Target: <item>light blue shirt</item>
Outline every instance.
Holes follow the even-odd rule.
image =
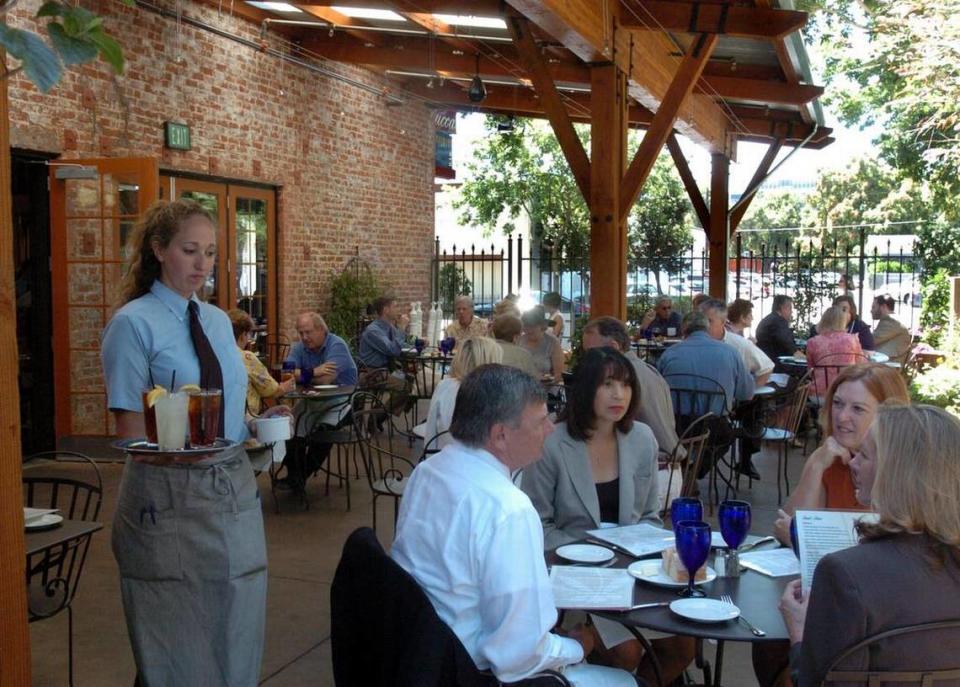
[[[322,347],[316,350],[306,348],[302,342],[295,342],[285,361],[293,362],[297,368],[315,368],[326,362],[334,362],[337,366],[337,374],[334,382],[339,385],[356,385],[358,381],[358,370],[348,347],[342,338],[328,331]]]
[[[384,368],[389,367],[391,360],[399,357],[402,352],[401,345],[405,337],[402,331],[382,319],[378,318],[368,325],[362,333],[359,346],[358,359],[362,364],[369,368]]]
[[[755,389],[755,382],[738,351],[731,346],[713,338],[705,331],[696,331],[688,336],[684,341],[667,349],[658,360],[657,368],[671,387],[691,388],[703,391],[714,391],[717,387],[697,377],[703,377],[714,381],[724,390],[728,410],[732,408],[735,402],[751,399]],[[696,416],[708,411],[704,407],[691,410]],[[723,407],[709,407],[712,412],[722,415]],[[679,408],[678,413],[687,414],[687,409]]]
[[[189,331],[188,300],[156,280],[148,293],[126,304],[115,313],[104,330],[101,340],[101,357],[109,406],[111,410],[142,412],[141,391],[152,386],[151,381],[169,387],[173,371],[176,370],[176,386],[200,383],[199,363]],[[245,399],[248,381],[247,374],[240,351],[233,336],[232,326],[226,313],[215,306],[198,301],[195,295],[190,299],[198,303],[201,324],[220,363],[223,379],[224,437],[240,442],[249,436],[244,420]]]

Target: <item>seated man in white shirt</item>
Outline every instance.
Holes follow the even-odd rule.
[[[574,685],[590,685],[636,687],[637,681],[626,671],[581,663],[592,648],[591,634],[575,629],[568,638],[550,632],[558,617],[543,555],[543,532],[539,517],[527,496],[512,483],[510,475],[541,458],[544,439],[554,429],[547,416],[545,392],[538,381],[516,369],[501,365],[482,365],[462,380],[450,429],[454,442],[416,467],[405,488],[391,556],[419,582],[442,620],[452,629],[480,669],[490,669],[501,682],[517,682],[546,669],[561,670]]]

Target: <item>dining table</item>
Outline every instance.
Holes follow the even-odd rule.
[[[633,632],[649,652],[650,646],[641,631],[645,629],[676,635],[690,636],[696,639],[696,665],[704,674],[703,684],[718,687],[722,685],[724,646],[726,642],[764,643],[788,640],[789,634],[777,606],[787,584],[799,575],[772,577],[743,567],[738,577],[717,577],[711,581],[696,585],[708,598],[717,599],[728,594],[739,609],[741,617],[764,632],[764,636],[757,636],[739,619],[720,622],[698,622],[679,616],[667,606],[661,605],[627,611],[597,610],[587,609],[589,613],[621,623]],[[680,598],[677,588],[660,586],[638,578],[633,591],[633,605],[675,601]],[[643,557],[632,556],[621,550],[613,550],[614,558],[604,564],[605,567],[625,569],[637,560],[659,560],[660,554]],[[547,552],[547,565],[570,565],[554,552]],[[703,650],[710,640],[717,643],[712,666]],[[780,548],[775,541],[759,544],[754,550],[768,550]],[[715,567],[714,560],[717,549],[713,549],[706,565]],[[760,538],[753,535],[746,540],[745,547],[758,542]],[[604,546],[602,542],[591,539],[581,542]]]

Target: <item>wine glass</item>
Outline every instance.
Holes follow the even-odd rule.
[[[678,523],[685,520],[698,521],[703,521],[703,506],[700,499],[687,497],[673,499],[671,503],[671,520],[675,533],[676,533]]]
[[[706,593],[695,588],[695,579],[697,571],[706,561],[709,554],[711,542],[711,529],[709,524],[702,521],[684,520],[675,524],[675,542],[678,555],[688,573],[688,586],[680,592],[680,596],[687,597],[704,597]]]
[[[306,387],[309,385],[313,378],[313,368],[307,366],[300,369],[300,382],[301,386]]]
[[[751,506],[747,501],[727,500],[720,504],[718,512],[718,518],[722,536],[728,547],[732,550],[738,549],[745,539],[751,526]]]

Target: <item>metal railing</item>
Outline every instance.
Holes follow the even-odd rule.
[[[845,293],[852,295],[865,322],[871,323],[870,306],[877,295],[891,295],[898,305],[894,316],[913,331],[919,328],[921,295],[919,259],[910,252],[894,248],[888,239],[885,250],[866,248],[866,230],[861,227],[856,245],[815,246],[811,241],[783,241],[744,252],[740,235],[736,236],[729,265],[727,299],[744,298],[754,303],[755,322],[770,312],[774,295],[787,294],[795,300],[795,323],[799,334],[816,322],[835,296]],[[544,293],[555,291],[562,297],[561,311],[571,319],[589,316],[590,290],[589,255],[569,254],[555,249],[551,244],[526,241],[521,237],[508,237],[503,247],[454,246],[451,251],[442,250],[437,239],[432,263],[431,300],[440,302],[447,317],[452,313],[454,297],[464,292],[472,296],[478,316],[489,317],[495,304],[509,294],[521,296],[521,309],[540,302]],[[705,250],[690,249],[677,257],[657,259],[634,256],[628,263],[627,286],[628,320],[635,323],[661,294],[675,299],[675,307],[686,312],[691,296],[709,290],[708,256]]]

